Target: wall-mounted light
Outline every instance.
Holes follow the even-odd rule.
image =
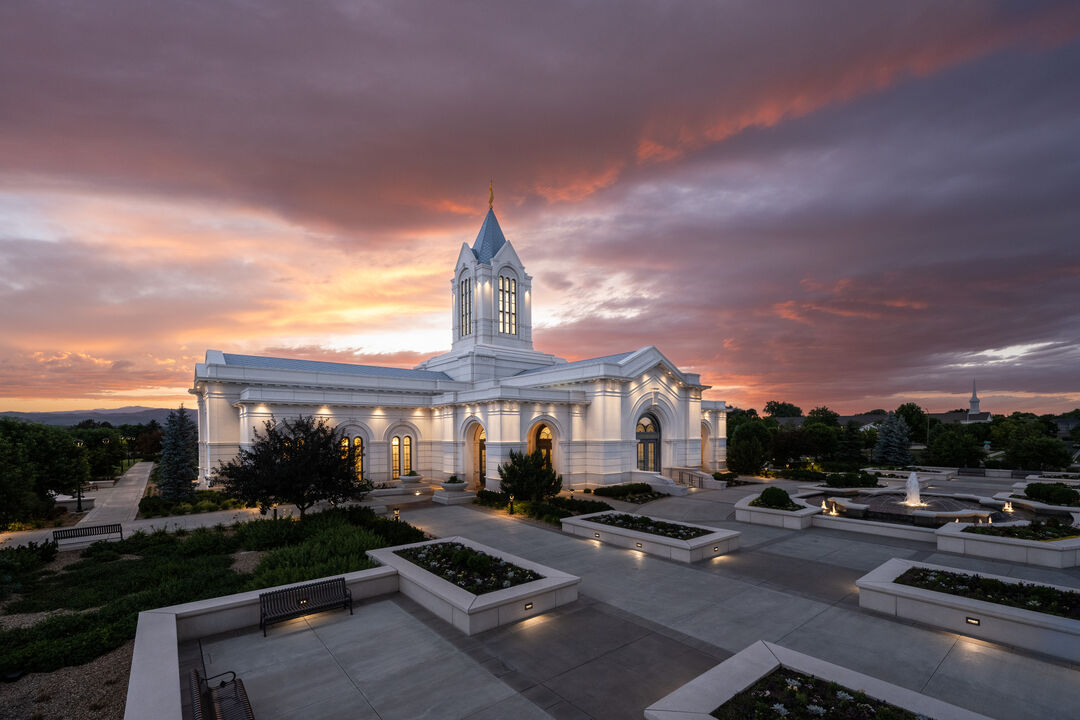
[[[530,610],[534,607],[532,602],[527,602],[529,603],[525,603],[524,608],[526,610]]]
[[[714,546],[713,548],[713,552],[717,552],[719,551],[719,547],[718,546]]]
[[[594,536],[595,538],[599,539],[600,537],[600,533],[596,532],[595,531]]]
[[[980,619],[971,617],[966,617],[965,621],[968,624],[980,627],[981,623]]]
[[[394,507],[393,510],[394,518],[395,520],[399,520],[400,513],[400,509],[398,507]]]
[[[637,548],[642,548],[642,543],[639,542],[635,544]]]

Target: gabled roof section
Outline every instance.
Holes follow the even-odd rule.
[[[480,263],[489,264],[497,252],[506,244],[506,240],[494,213],[490,207],[472,248],[472,252]]]
[[[451,378],[443,372],[376,366],[270,357],[223,353],[225,366],[298,371],[341,374],[361,376],[424,380],[450,380]]]
[[[603,363],[618,363],[631,355],[637,351],[631,351],[612,355],[552,365],[529,369],[520,372],[515,376],[521,376],[554,369],[560,370],[564,369],[577,367],[590,364]]]

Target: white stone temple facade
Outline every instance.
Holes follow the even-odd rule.
[[[433,481],[457,474],[471,487],[498,488],[497,468],[512,451],[544,451],[568,487],[650,480],[689,468],[711,471],[726,467],[726,405],[721,401],[703,401],[699,375],[683,372],[653,346],[614,355],[571,362],[532,349],[532,281],[490,207],[473,247],[463,242],[451,281],[452,349],[411,369],[407,369],[239,355],[211,349],[195,368],[193,393],[198,400],[200,476],[208,480],[220,462],[232,458],[270,418],[317,415],[342,428],[350,442],[363,450],[362,473],[374,483],[389,483],[412,470]]]

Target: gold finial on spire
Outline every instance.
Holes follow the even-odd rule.
[[[489,182],[489,210],[493,208],[494,195],[493,192],[493,180]]]

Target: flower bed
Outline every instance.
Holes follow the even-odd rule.
[[[682,540],[686,540],[701,537],[715,531],[703,528],[665,522],[648,517],[624,514],[607,514],[591,517],[590,521],[636,531]]]
[[[666,494],[654,491],[648,483],[630,483],[618,485],[597,487],[592,491],[595,495],[612,498],[636,504],[642,504],[668,496]]]
[[[1080,537],[1080,529],[1056,520],[1049,520],[1045,521],[1035,521],[1027,525],[996,526],[990,525],[977,525],[965,527],[962,532],[984,535],[1042,541],[1050,541]]]
[[[915,566],[909,569],[895,579],[896,583],[933,591],[1029,610],[1080,620],[1080,593],[1066,591],[1050,586],[1017,582],[1009,582],[973,574],[947,572],[939,569]]]
[[[397,550],[397,555],[475,595],[480,595],[537,580],[543,577],[537,573],[517,566],[459,543],[447,542]]]
[[[778,668],[726,702],[711,713],[712,717],[724,720],[744,720],[748,718],[786,718],[790,720],[809,720],[826,717],[841,720],[862,720],[869,718],[884,720],[914,720],[921,717],[912,712],[872,698],[859,691],[846,688],[838,684],[782,668]]]

